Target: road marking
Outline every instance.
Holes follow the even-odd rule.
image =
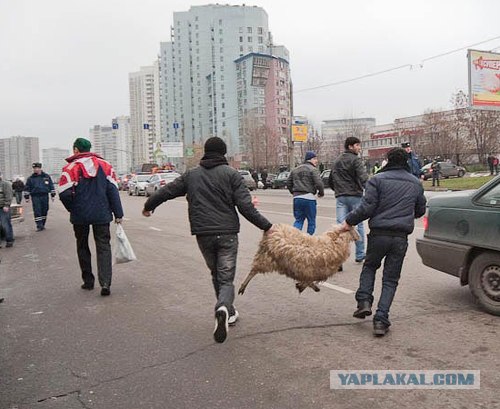
[[[354,292],[354,291],[338,286],[327,283],[320,283],[321,286],[334,290],[338,291],[345,294],[353,294]]]
[[[149,228],[155,231],[163,231],[160,229],[155,227],[149,226]]]

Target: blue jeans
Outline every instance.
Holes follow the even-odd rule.
[[[307,219],[308,224],[307,227],[307,234],[313,235],[315,231],[316,226],[316,222],[317,204],[316,200],[312,200],[301,198],[294,198],[293,203],[293,210],[295,221],[293,225],[296,229],[302,230],[305,219]]]
[[[354,196],[340,196],[336,198],[336,213],[337,223],[342,223],[345,221],[347,214],[358,207],[361,201],[362,197]],[[363,221],[357,225],[357,230],[361,238],[361,239],[355,242],[356,250],[355,256],[356,260],[361,260],[365,258],[365,243],[364,228]]]
[[[233,304],[235,295],[234,284],[233,284],[235,276],[238,246],[238,238],[237,234],[228,234],[226,235],[219,235],[197,236],[197,242],[207,265],[211,272],[213,285],[217,299],[215,310],[222,306],[227,308],[230,316],[235,314]]]
[[[408,244],[406,237],[398,237],[378,235],[368,235],[368,245],[366,257],[360,276],[360,284],[355,296],[358,304],[363,301],[368,301],[371,305],[374,299],[373,294],[376,272],[385,257],[382,281],[382,289],[376,313],[375,312],[374,321],[381,321],[387,325],[390,325],[389,316],[389,310],[393,300],[398,284],[405,255],[407,250]]]
[[[13,232],[11,221],[11,215],[10,208],[8,212],[4,212],[2,207],[1,209],[0,207],[0,224],[4,234],[6,242],[12,242],[14,241]],[[0,240],[1,242],[1,237]]]

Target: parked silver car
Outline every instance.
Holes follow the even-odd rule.
[[[134,175],[130,181],[129,182],[129,190],[128,188],[129,195],[135,195],[137,196],[146,194],[145,193],[145,188],[150,179],[152,175],[153,174],[137,174],[139,175]]]
[[[149,181],[146,185],[145,190],[145,196],[148,197],[162,187],[166,185],[174,180],[181,175],[178,173],[173,171],[171,172],[154,174],[150,177]]]
[[[255,181],[252,177],[249,171],[244,170],[240,170],[239,172],[243,179],[246,185],[250,191],[252,191],[256,189],[256,185]]]
[[[441,168],[440,173],[440,178],[445,179],[452,177],[463,177],[467,171],[464,167],[456,165],[450,162],[441,161],[439,163]],[[432,162],[422,167],[421,171],[425,181],[426,180],[432,177],[432,172],[431,168]]]

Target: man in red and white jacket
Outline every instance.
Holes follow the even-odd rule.
[[[113,214],[116,223],[120,223],[123,217],[123,211],[116,180],[116,176],[110,163],[106,161],[97,154],[90,152],[91,142],[83,138],[79,138],[74,141],[73,150],[74,155],[65,160],[69,163],[63,168],[58,188],[60,199],[65,207],[70,213],[70,221],[73,225],[77,244],[77,252],[83,280],[82,289],[93,290],[95,278],[92,273],[91,256],[88,239],[91,224],[96,245],[98,278],[102,296],[110,295],[110,288],[112,276],[112,257],[110,241],[110,223],[113,219]]]

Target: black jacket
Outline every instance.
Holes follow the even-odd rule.
[[[33,173],[27,180],[24,190],[24,195],[25,199],[28,199],[30,195],[33,196],[42,196],[47,195],[50,193],[53,198],[56,193],[54,187],[51,177],[43,171],[39,174]]]
[[[238,171],[228,165],[224,157],[212,158],[205,156],[197,167],[186,172],[172,182],[160,189],[147,200],[144,206],[144,210],[151,211],[164,202],[180,196],[187,195],[189,217],[192,235],[199,235],[235,234],[239,233],[240,227],[239,218],[235,208],[249,221],[259,228],[266,231],[273,225],[255,209],[250,193]]]
[[[350,151],[346,151],[337,158],[333,164],[328,183],[330,188],[335,191],[335,197],[344,196],[357,196],[359,197],[363,195],[363,190],[368,179],[368,175],[362,160],[359,156]]]
[[[369,219],[370,234],[398,235],[405,236],[412,233],[414,229],[414,219],[425,215],[426,201],[423,188],[419,180],[408,171],[407,167],[393,167],[386,165],[379,173],[371,178],[367,183],[365,193],[358,208],[350,212],[346,218],[346,222],[353,227],[364,220]]]

